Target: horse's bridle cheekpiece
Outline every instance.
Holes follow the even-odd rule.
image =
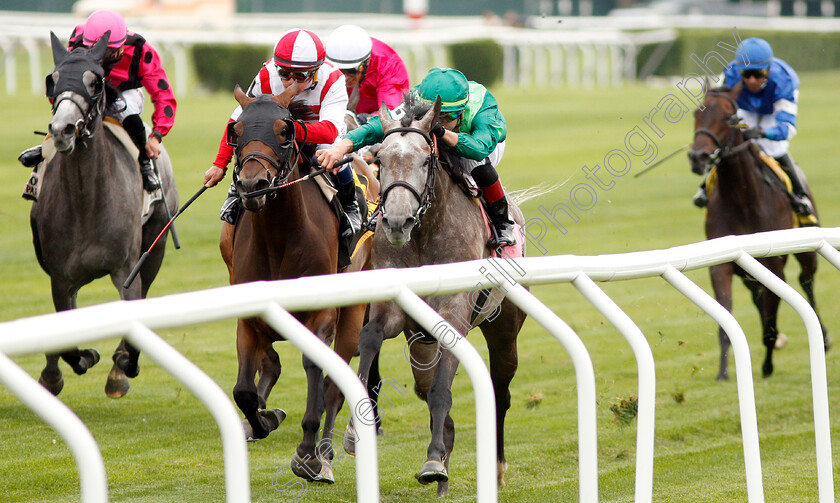
[[[56,67],[55,71],[46,77],[46,95],[53,100],[52,111],[53,116],[62,102],[69,101],[78,108],[82,116],[76,124],[77,135],[89,138],[95,133],[90,128],[91,123],[104,112],[105,106],[104,82],[105,78],[103,69],[87,55],[88,50],[81,48],[76,48],[65,57]],[[84,76],[86,72],[91,72],[95,77],[94,93],[90,95],[84,83]]]
[[[395,133],[402,133],[400,134],[413,133],[420,134],[425,140],[430,148],[430,153],[425,164],[428,165],[427,176],[422,193],[418,192],[416,188],[407,182],[402,180],[397,180],[393,182],[381,191],[379,208],[382,208],[382,214],[384,217],[384,209],[387,196],[393,188],[400,187],[406,188],[409,192],[413,194],[420,204],[414,216],[416,220],[416,227],[420,227],[421,218],[427,211],[430,207],[435,197],[434,190],[436,171],[439,166],[439,162],[436,151],[435,143],[430,134],[418,128],[410,127],[397,127],[386,132],[383,137],[383,141],[388,136]]]

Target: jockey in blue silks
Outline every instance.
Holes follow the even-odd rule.
[[[794,211],[805,217],[814,213],[813,205],[807,193],[804,183],[788,151],[790,140],[795,136],[800,82],[796,73],[788,63],[773,56],[773,50],[768,42],[759,38],[747,38],[737,47],[735,59],[724,70],[725,86],[732,88],[743,80],[743,87],[737,99],[739,119],[752,129],[745,131],[745,137],[757,140],[760,147],[769,155],[776,159],[791,181],[792,185]],[[704,207],[708,201],[704,183],[693,200],[697,206]]]

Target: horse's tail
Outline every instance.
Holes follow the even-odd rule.
[[[508,191],[508,196],[518,205],[520,205],[526,201],[532,199],[539,197],[552,192],[558,189],[565,184],[565,182],[552,184],[542,183],[525,189]]]

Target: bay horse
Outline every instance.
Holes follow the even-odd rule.
[[[233,95],[242,108],[242,115],[228,128],[228,138],[235,147],[235,186],[245,209],[235,226],[224,224],[219,246],[228,269],[231,284],[337,273],[338,268],[339,244],[339,222],[315,180],[299,180],[311,170],[310,152],[304,154],[295,139],[293,121],[313,117],[310,107],[291,102],[291,89],[281,95],[249,97],[237,85]],[[234,400],[245,416],[245,434],[252,440],[265,438],[285,419],[286,413],[280,409],[266,410],[268,397],[281,372],[281,362],[271,343],[284,339],[260,318],[238,319],[236,337],[238,361],[237,380],[233,390]],[[307,379],[307,402],[301,424],[303,437],[292,458],[291,469],[298,478],[333,483],[331,442],[336,416],[344,399],[338,388],[309,358],[303,355],[303,365]],[[293,313],[298,320],[329,346],[335,342],[334,349],[348,363],[357,349],[358,335],[364,320],[367,305],[360,305]],[[367,240],[354,256],[346,271],[354,271],[369,267],[371,240]],[[316,448],[322,412],[325,416],[323,439]]]
[[[410,267],[481,259],[491,256],[487,245],[487,232],[480,208],[442,169],[430,131],[440,113],[440,99],[431,107],[408,94],[405,101],[406,114],[399,120],[392,119],[383,104],[379,115],[385,135],[379,150],[381,194],[380,199],[381,214],[374,237],[373,269]],[[427,402],[430,414],[431,439],[426,460],[416,477],[421,484],[438,483],[437,494],[442,496],[448,493],[449,481],[448,467],[454,443],[454,422],[450,414],[452,399],[451,387],[458,365],[457,359],[448,351],[444,350],[393,302],[371,303],[369,319],[359,336],[360,356],[359,375],[364,383],[384,340],[395,337],[402,332],[408,341],[412,361],[421,363],[412,366],[416,394]],[[463,335],[476,326],[480,327],[489,349],[490,369],[496,401],[497,481],[503,486],[506,463],[504,452],[504,426],[506,413],[510,405],[509,385],[517,369],[518,361],[516,339],[527,315],[494,288],[488,299],[498,307],[493,318],[471,299],[470,292],[428,297],[424,300]],[[509,197],[510,211],[515,221],[522,225],[523,217],[516,202]],[[480,312],[477,317],[464,317],[463,312]]]
[[[107,35],[90,49],[78,48],[69,53],[54,33],[50,33],[55,70],[46,78],[47,94],[53,101],[49,135],[57,153],[46,165],[42,174],[39,196],[31,208],[30,219],[35,251],[39,264],[50,277],[52,297],[56,312],[76,308],[79,288],[108,274],[123,300],[144,299],[160,267],[164,256],[166,235],[152,252],[141,270],[139,279],[126,289],[123,284],[136,262],[167,224],[167,208],[157,203],[145,223],[141,218],[144,193],[136,159],[102,123],[106,104],[106,76],[100,64],[108,43]],[[60,356],[78,374],[83,374],[100,360],[97,350],[76,348],[46,356],[47,363],[38,381],[57,396],[62,389],[64,381],[58,362]],[[114,365],[109,374],[105,390],[110,397],[119,398],[129,391],[129,380],[139,373],[139,351],[123,338],[113,356]],[[156,161],[170,214],[176,212],[178,201],[170,160],[165,150]]]
[[[760,158],[758,145],[746,140],[739,125],[737,100],[744,83],[740,82],[733,88],[720,88],[711,90],[707,93],[702,107],[695,111],[694,141],[688,154],[692,171],[697,174],[703,174],[712,166],[716,166],[716,183],[710,193],[705,223],[706,239],[793,228],[795,224],[793,209],[785,187]],[[711,280],[717,301],[730,312],[732,307],[732,276],[740,276],[750,292],[760,315],[764,345],[766,349],[762,370],[763,377],[769,377],[774,371],[772,358],[778,335],[777,316],[780,298],[746,273],[733,262],[710,267]],[[794,254],[801,267],[799,282],[811,306],[816,310],[814,279],[818,264],[816,251]],[[720,327],[719,336],[721,350],[718,380],[728,380],[728,351],[731,344],[726,332]],[[787,256],[758,258],[759,262],[783,280]],[[825,351],[832,345],[827,331],[820,321],[823,332]]]

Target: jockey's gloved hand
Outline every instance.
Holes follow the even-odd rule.
[[[360,125],[365,125],[371,117],[371,114],[365,113],[361,113],[357,114],[357,120]]]
[[[764,132],[758,128],[751,128],[743,131],[743,135],[746,140],[754,140],[766,137],[765,136]]]
[[[431,133],[438,138],[442,138],[445,133],[445,129],[441,124],[437,123],[431,128]]]

